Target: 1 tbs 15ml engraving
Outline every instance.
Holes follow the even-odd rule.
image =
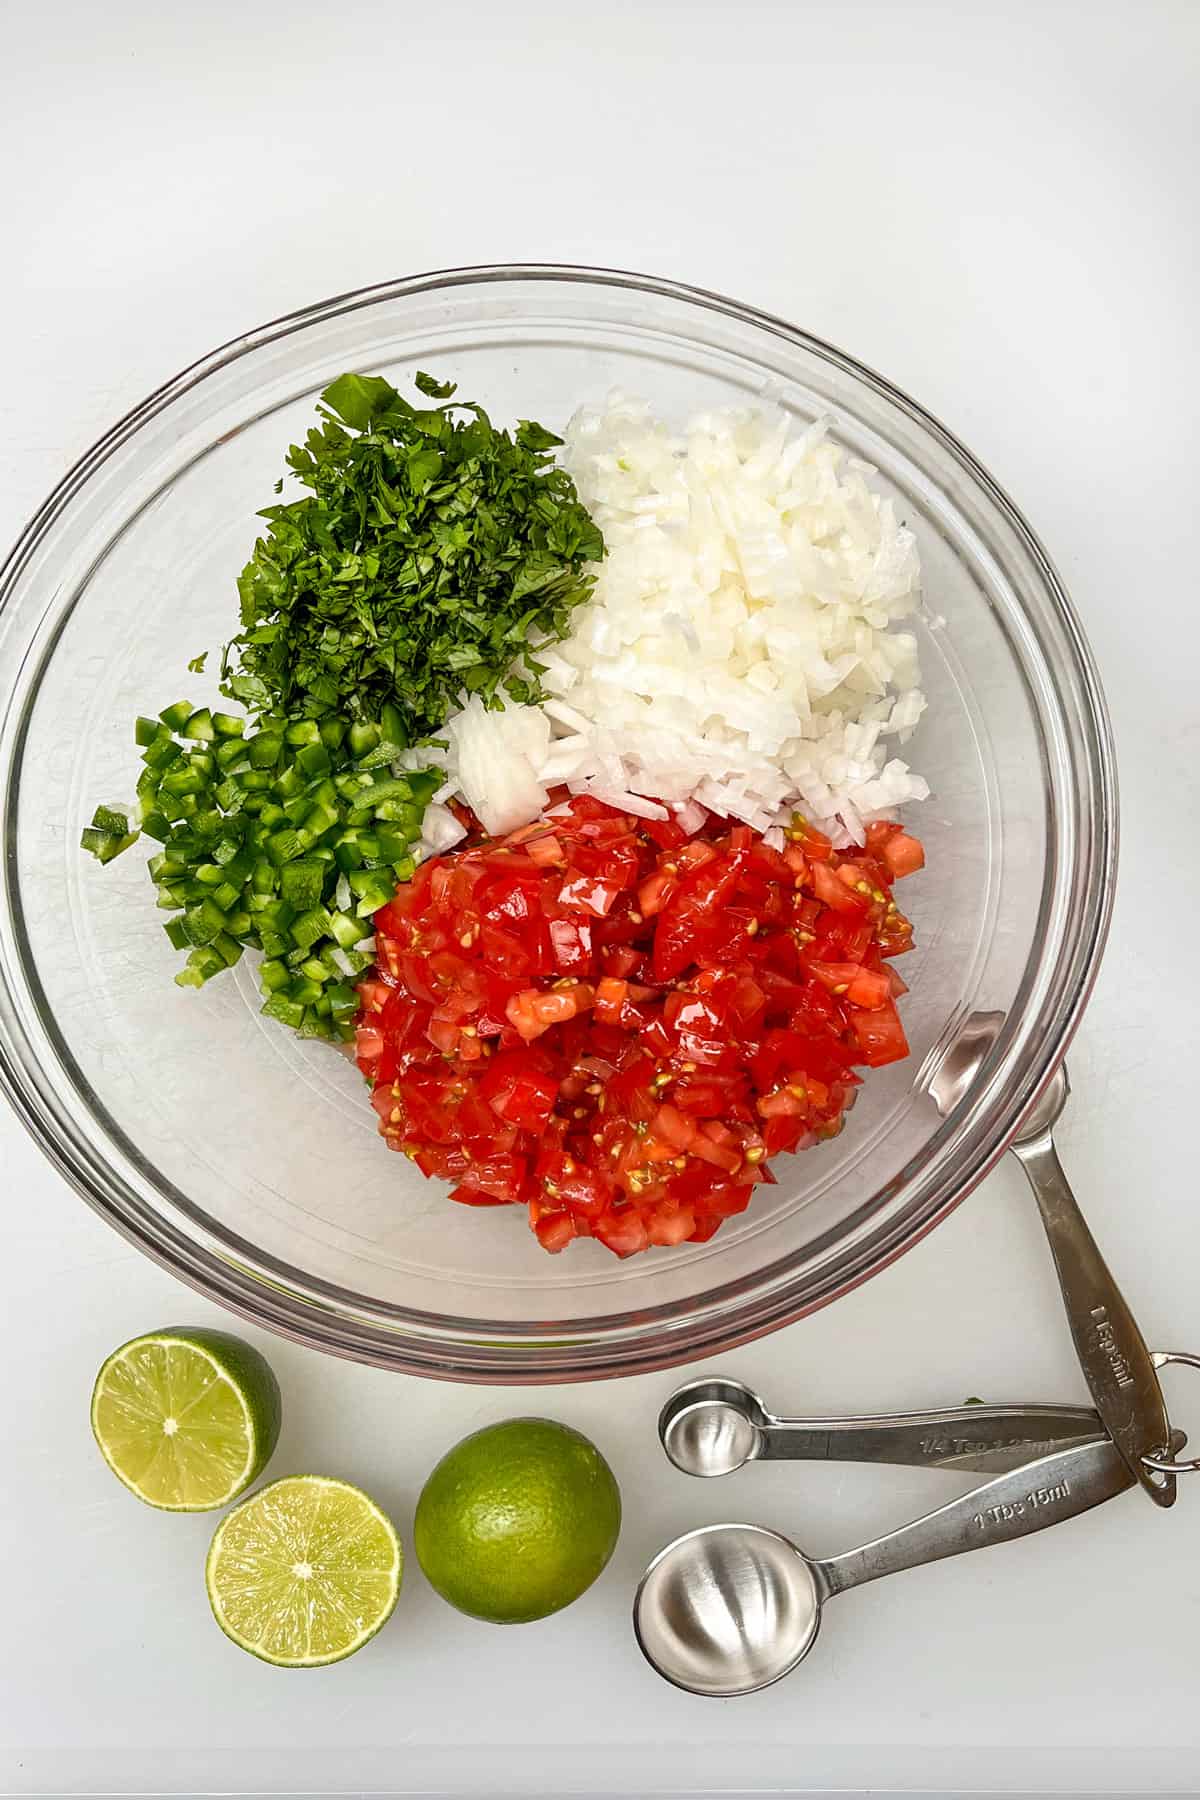
[[[1070,1498],[1071,1488],[1069,1481],[1064,1480],[1051,1487],[1043,1487],[1032,1491],[1023,1498],[989,1508],[985,1511],[972,1515],[973,1522],[978,1529],[986,1531],[990,1526],[1010,1521],[1025,1516],[1027,1510],[1031,1512]]]

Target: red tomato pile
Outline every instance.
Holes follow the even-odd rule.
[[[454,1181],[453,1199],[472,1205],[524,1204],[541,1245],[556,1252],[577,1236],[594,1236],[619,1255],[712,1236],[725,1218],[746,1208],[756,1183],[774,1180],[767,1159],[837,1134],[858,1084],[855,1065],[881,1066],[909,1053],[895,1001],[905,985],[885,961],[910,948],[913,930],[892,901],[892,882],[923,865],[921,844],[893,824],[872,825],[865,849],[843,852],[798,819],[781,853],[751,830],[712,818],[690,838],[677,824],[630,817],[585,795],[500,841],[475,841],[457,853],[427,861],[376,916],[378,970],[362,986],[356,1053],[389,1146],[407,1153],[426,1174]]]

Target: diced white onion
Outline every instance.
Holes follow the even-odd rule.
[[[921,582],[916,542],[888,498],[869,487],[872,469],[831,442],[823,420],[790,437],[792,419],[780,410],[703,412],[675,436],[642,402],[616,393],[601,411],[582,410],[568,427],[563,458],[608,547],[591,601],[575,613],[567,639],[538,653],[547,698],[543,706],[487,711],[476,696],[449,722],[446,797],[453,783],[490,832],[507,831],[538,815],[551,787],[564,782],[646,818],[675,814],[689,831],[702,822],[701,806],[765,831],[797,806],[841,844],[862,839],[866,824],[928,794],[927,784],[888,752],[887,741],[906,742],[924,712],[915,635],[896,626],[916,610]]]
[[[675,807],[676,819],[681,828],[690,835],[698,831],[706,821],[707,815],[705,809],[693,799],[687,799]]]
[[[660,804],[628,791],[608,789],[597,786],[589,786],[586,790],[596,798],[617,809],[636,816],[657,820],[668,819],[667,809]]]
[[[546,759],[550,740],[550,722],[540,708],[512,706],[489,713],[477,696],[472,696],[465,707],[449,721],[447,729],[461,793],[489,833],[505,833],[537,816],[549,797],[536,772]]]
[[[422,822],[422,842],[427,854],[440,854],[456,845],[467,835],[465,828],[450,809],[435,800],[426,807]]]

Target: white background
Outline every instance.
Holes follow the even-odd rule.
[[[1197,661],[1197,109],[1200,9],[1193,1],[950,3],[456,0],[458,4],[11,0],[0,72],[3,377],[0,381],[0,538],[8,542],[45,491],[104,427],[163,378],[239,330],[335,291],[423,269],[485,261],[566,260],[640,268],[723,290],[800,322],[886,372],[961,434],[1026,509],[1073,589],[1108,685],[1121,759],[1125,854],[1111,948],[1076,1050],[1063,1151],[1099,1235],[1157,1345],[1200,1348],[1196,1176]],[[626,1614],[636,1572],[666,1537],[714,1515],[759,1516],[830,1552],[941,1500],[955,1481],[929,1472],[749,1469],[718,1490],[674,1475],[657,1455],[652,1421],[675,1376],[541,1393],[456,1389],[344,1366],[270,1343],[289,1408],[277,1469],[318,1466],[359,1479],[392,1508],[406,1536],[421,1479],[442,1449],[480,1422],[537,1407],[595,1435],[624,1484],[627,1526],[611,1570],[577,1608],[539,1626],[502,1631],[463,1620],[437,1601],[414,1566],[388,1632],[346,1666],[293,1676],[240,1657],[210,1622],[200,1573],[209,1525],[142,1510],[99,1465],[86,1427],[89,1384],[103,1353],[136,1330],[213,1313],[96,1222],[5,1115],[0,1118],[4,1218],[0,1782],[14,1791],[447,1789],[477,1793],[860,1788],[1193,1790],[1200,1778],[1200,1481],[1165,1515],[1136,1495],[1030,1543],[901,1578],[838,1602],[811,1663],[771,1694],[719,1706],[661,1686],[635,1655]],[[783,1408],[864,1409],[990,1398],[1083,1398],[1031,1200],[1008,1165],[911,1256],[829,1312],[723,1361]],[[1200,1393],[1172,1386],[1179,1420],[1200,1434]]]

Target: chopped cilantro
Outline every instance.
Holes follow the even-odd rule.
[[[536,648],[565,634],[572,609],[589,597],[595,578],[586,566],[604,555],[602,536],[578,498],[573,482],[548,453],[562,441],[537,423],[523,420],[512,434],[494,427],[482,407],[452,400],[455,388],[421,372],[414,385],[435,406],[415,408],[382,377],[345,373],[323,391],[319,423],[288,453],[289,468],[309,494],[261,512],[269,525],[239,579],[242,630],[224,650],[222,691],[251,708],[319,718],[334,714],[377,721],[387,704],[398,712],[410,743],[425,739],[443,724],[465,690],[493,705],[541,698]]]

